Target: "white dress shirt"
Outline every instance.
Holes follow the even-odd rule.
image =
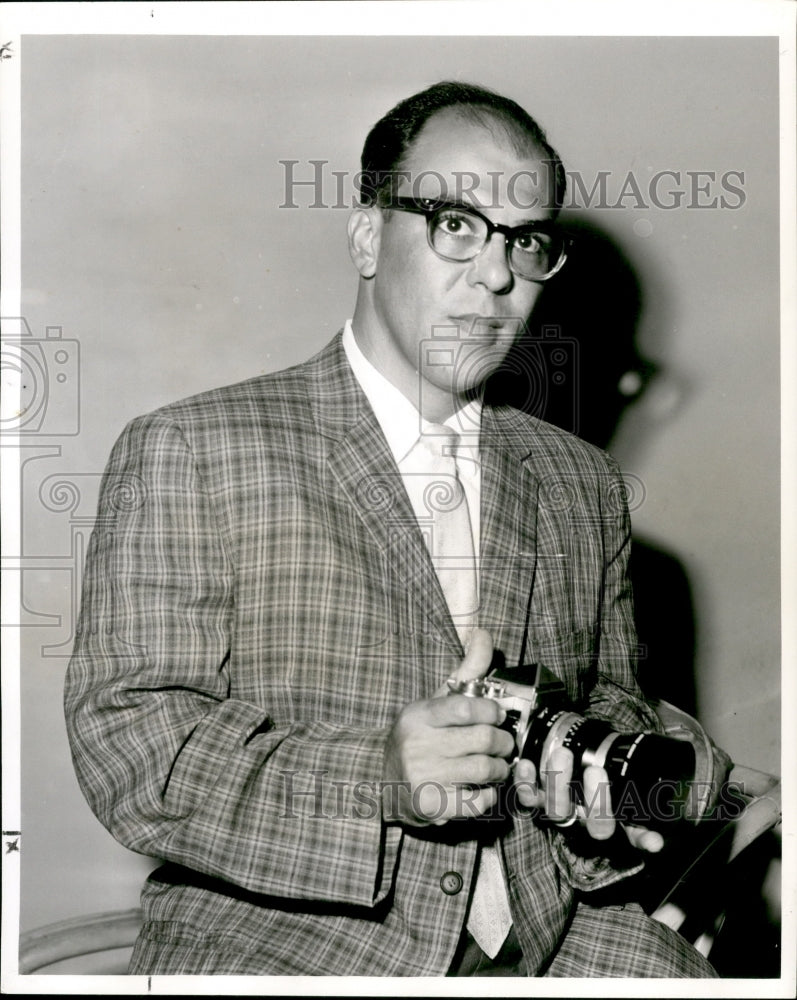
[[[395,386],[371,364],[357,345],[350,320],[345,323],[342,342],[347,358],[356,378],[375,414],[400,472],[403,461],[423,433],[433,426]],[[480,549],[480,507],[481,481],[479,457],[479,434],[482,406],[481,400],[473,399],[443,422],[460,436],[456,456],[458,473],[467,498],[477,569]],[[419,500],[408,490],[417,518],[427,513],[425,508],[419,508]]]

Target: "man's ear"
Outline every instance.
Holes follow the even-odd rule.
[[[348,223],[348,231],[349,251],[353,262],[363,278],[372,278],[376,272],[383,215],[380,210],[374,207],[357,207],[352,211]]]

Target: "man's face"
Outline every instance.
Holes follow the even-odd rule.
[[[427,243],[425,217],[404,211],[379,212],[377,255],[371,298],[374,324],[369,336],[371,361],[428,416],[439,420],[455,410],[475,387],[500,366],[530,314],[542,290],[542,284],[516,276],[509,268],[505,238],[496,232],[478,257],[466,262],[442,260]],[[520,158],[499,126],[491,130],[461,118],[453,109],[433,115],[412,145],[398,194],[437,199],[442,195],[471,205],[493,222],[513,226],[554,217],[551,171],[539,153]]]

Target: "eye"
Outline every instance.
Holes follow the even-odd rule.
[[[478,235],[480,229],[478,220],[467,212],[455,209],[447,209],[440,212],[435,220],[435,228],[442,234],[447,236],[471,238]]]
[[[549,235],[537,231],[529,230],[520,232],[516,235],[513,242],[515,248],[525,253],[534,254],[548,253],[552,241]]]

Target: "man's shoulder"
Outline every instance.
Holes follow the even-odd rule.
[[[251,377],[247,379],[201,392],[165,405],[155,412],[173,415],[220,408],[228,409],[254,402],[260,405],[277,405],[304,398],[318,380],[325,377],[325,373],[332,375],[340,360],[339,334],[310,359],[280,370]]]
[[[492,424],[504,438],[508,438],[517,452],[525,452],[524,456],[533,462],[572,466],[574,472],[585,469],[616,469],[617,463],[610,454],[573,433],[526,412],[507,405],[490,406]]]
[[[134,419],[133,424],[175,424],[185,431],[213,433],[222,428],[249,427],[259,424],[271,426],[286,424],[298,430],[304,422],[311,426],[313,402],[318,395],[319,388],[345,381],[345,356],[340,346],[340,334],[310,359],[281,370],[263,374],[230,384],[203,391],[168,403]]]

